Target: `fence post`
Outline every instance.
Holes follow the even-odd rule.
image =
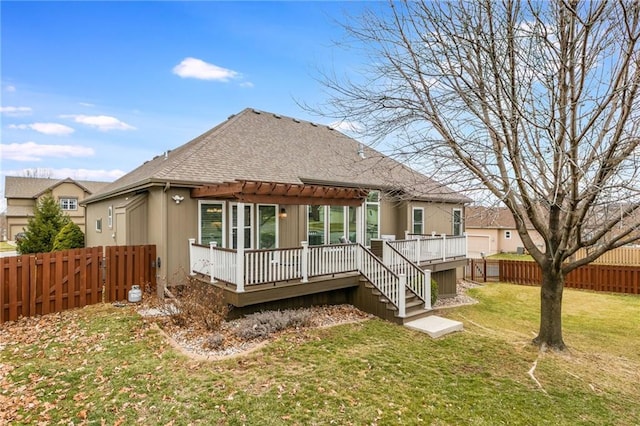
[[[36,310],[37,286],[37,260],[35,255],[29,256],[29,262],[28,267],[24,262],[22,266],[24,268],[29,268],[29,276],[30,282],[22,282],[22,285],[28,289],[29,293],[29,300],[28,309],[23,309],[22,315],[26,317],[34,315],[38,311]],[[44,309],[44,304],[50,302],[43,291],[42,301],[43,307],[43,312],[47,312]],[[23,306],[26,305],[26,301],[23,301]],[[43,264],[43,270],[47,266]],[[43,287],[44,289],[44,282]]]
[[[308,241],[301,241],[302,248],[301,259],[300,258],[301,272],[302,277],[301,282],[304,283],[308,283],[308,260],[309,252]]]
[[[193,246],[195,243],[195,238],[190,238],[188,239],[189,247],[189,267],[190,269],[189,273],[190,277],[195,275],[194,270],[194,259]]]
[[[215,250],[214,250],[217,246],[217,241],[211,241],[209,245],[209,260],[210,276],[210,280],[211,284],[216,282],[215,275]]]
[[[484,259],[483,260],[483,269],[484,281],[486,284],[487,280],[487,262],[486,258]]]
[[[446,261],[446,234],[441,234],[442,242],[442,260],[445,261]]]
[[[406,282],[407,282],[405,274],[400,274],[399,276],[398,295],[397,293],[398,301],[398,315],[401,319],[406,317]]]
[[[431,303],[431,270],[427,269],[426,268],[423,272],[424,276],[423,275],[424,283],[424,290],[423,294],[425,295],[425,302],[424,309],[429,310],[433,309],[432,308]]]

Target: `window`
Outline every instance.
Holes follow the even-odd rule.
[[[308,219],[307,223],[308,231],[308,241],[309,245],[323,245],[325,242],[325,225],[326,211],[325,206],[310,205],[308,208]]]
[[[108,226],[110,229],[113,228],[113,207],[109,205],[107,214],[108,218]]]
[[[420,207],[414,207],[412,211],[412,234],[424,234],[424,209]]]
[[[365,246],[371,246],[371,239],[375,239],[379,238],[379,221],[380,199],[378,191],[371,191],[368,195],[365,204],[365,215],[366,217],[365,222],[366,226],[365,239]]]
[[[102,218],[96,220],[96,231],[98,232],[102,232]]]
[[[334,206],[313,206],[311,205],[307,207],[308,215],[308,239],[309,245],[338,244],[344,242],[343,238],[351,242],[356,242],[357,226],[357,211],[356,207]]]
[[[452,233],[455,236],[461,236],[462,234],[462,209],[461,209],[455,208],[457,209],[453,209],[452,226],[453,226]]]
[[[211,242],[216,242],[219,247],[224,247],[224,227],[225,223],[224,204],[223,202],[201,202],[199,211],[200,237],[199,235],[200,244],[207,245]]]
[[[353,206],[347,208],[348,214],[347,218],[348,234],[347,240],[354,244],[357,240],[357,208]]]
[[[257,246],[258,249],[271,249],[276,248],[277,244],[277,205],[258,205],[257,220],[258,237]]]
[[[329,206],[329,244],[337,244],[342,242],[341,238],[346,238],[345,227],[345,208],[342,206]]]
[[[74,211],[78,209],[78,202],[76,198],[60,198],[59,202],[60,204],[60,208],[63,210],[70,211]]]
[[[510,230],[506,230],[504,233],[505,240],[506,239],[511,239],[511,232]]]
[[[253,231],[252,220],[253,205],[249,204],[244,206],[244,248],[247,249],[253,248],[252,239],[253,241],[252,234]],[[231,240],[232,244],[231,248],[236,249],[238,248],[237,240],[238,226],[238,204],[232,204],[231,211],[232,220],[231,227]]]

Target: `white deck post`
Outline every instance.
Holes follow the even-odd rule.
[[[420,238],[418,238],[415,242],[416,246],[415,251],[415,263],[419,265],[421,260],[421,243],[422,239]]]
[[[209,260],[210,276],[210,280],[211,284],[216,282],[215,275],[215,253],[214,248],[218,247],[217,246],[217,242],[215,241],[211,241],[209,245]]]
[[[399,274],[398,297],[398,317],[402,318],[406,317],[406,284],[407,280],[405,274]]]
[[[309,252],[308,241],[301,241],[302,249],[300,263],[302,279],[301,280],[302,283],[308,283],[308,260]]]
[[[382,260],[384,265],[388,266],[392,266],[391,263],[391,249],[388,244],[387,240],[382,240],[383,245],[382,256]]]
[[[188,239],[189,245],[189,260],[190,270],[189,272],[190,276],[195,276],[194,267],[195,263],[194,256],[194,251],[193,246],[195,243],[195,238],[190,238]]]
[[[244,210],[245,204],[240,201],[237,205],[237,240],[236,263],[236,292],[244,292],[244,253],[245,249],[244,245],[245,231]]]
[[[431,270],[427,269],[423,271],[424,275],[424,290],[423,294],[425,294],[425,302],[424,309],[429,310],[433,309],[432,308],[431,303]]]
[[[442,240],[442,260],[445,261],[446,261],[446,234],[441,234]]]
[[[464,237],[464,246],[465,258],[468,258],[468,236],[467,232],[465,232],[463,233]]]
[[[405,230],[405,240],[409,240],[409,230]]]

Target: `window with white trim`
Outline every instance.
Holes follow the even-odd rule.
[[[357,221],[356,214],[356,207],[338,206],[325,206],[309,205],[307,208],[307,236],[309,245],[338,244],[348,241],[351,242],[356,242],[357,234],[356,226]]]
[[[108,228],[112,229],[113,227],[113,207],[109,205],[107,215]]]
[[[507,239],[511,239],[512,235],[512,231],[508,230],[507,229],[504,233],[504,238]]]
[[[224,247],[225,239],[225,202],[218,202],[200,201],[198,214],[199,216],[199,243],[205,245],[215,241],[219,247]]]
[[[257,249],[273,249],[277,247],[278,241],[278,219],[277,215],[278,209],[277,205],[258,204],[257,209]]]
[[[77,198],[60,198],[59,201],[60,208],[64,211],[76,211],[78,208],[78,202]]]
[[[365,246],[371,246],[371,239],[378,239],[380,234],[380,195],[379,191],[371,191],[368,195],[365,204],[365,222],[366,226],[365,239]]]
[[[456,208],[454,208],[452,213],[452,235],[455,236],[461,236],[463,227],[462,226],[462,209]]]
[[[244,248],[249,249],[253,248],[253,224],[252,220],[253,212],[253,204],[244,204]],[[238,204],[234,202],[231,206],[231,248],[237,249],[238,245],[237,243],[238,225]]]
[[[97,232],[102,232],[102,218],[96,220],[96,226],[95,228]]]
[[[424,208],[420,207],[413,207],[412,212],[412,234],[424,234]]]

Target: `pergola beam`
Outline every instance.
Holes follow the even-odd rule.
[[[266,203],[290,205],[301,205],[305,204],[318,205],[330,205],[357,206],[362,204],[368,194],[368,190],[362,188],[336,187],[321,185],[299,184],[253,181],[235,181],[211,185],[205,185],[191,190],[191,198],[212,198],[233,199],[244,202],[257,203]]]

